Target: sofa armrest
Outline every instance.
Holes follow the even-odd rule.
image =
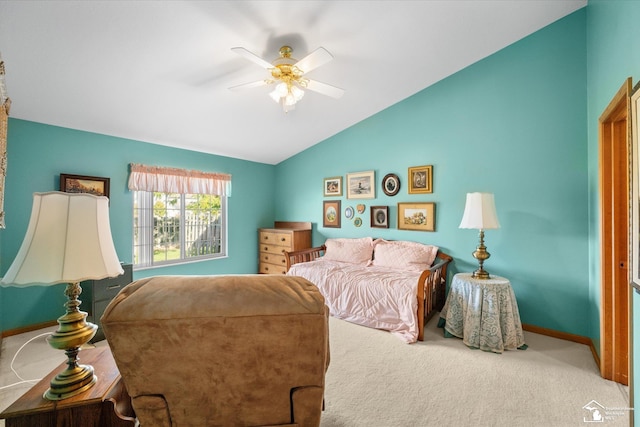
[[[323,256],[326,250],[326,245],[320,245],[322,246],[310,248],[297,251],[285,252],[286,266],[287,271],[290,269],[291,265],[299,263],[312,261]]]

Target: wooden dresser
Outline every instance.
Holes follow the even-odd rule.
[[[286,263],[284,252],[311,248],[311,222],[279,222],[275,221],[274,228],[262,228],[258,230],[259,236],[259,273],[264,274],[286,274]]]

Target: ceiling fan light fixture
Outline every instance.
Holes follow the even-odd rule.
[[[232,50],[264,68],[270,72],[272,79],[267,79],[257,82],[249,83],[232,87],[233,90],[252,87],[279,82],[269,94],[274,101],[282,105],[285,112],[294,108],[295,104],[303,98],[306,89],[339,99],[345,91],[334,86],[312,80],[305,77],[306,73],[332,60],[333,56],[325,49],[321,47],[310,53],[301,60],[297,60],[291,56],[293,49],[289,46],[282,46],[279,52],[279,57],[270,63],[241,47],[232,48]]]
[[[292,95],[296,102],[301,100],[302,99],[304,95],[304,91],[295,85],[291,85],[290,90],[290,95]]]

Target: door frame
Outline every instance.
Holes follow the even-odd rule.
[[[599,179],[600,221],[601,287],[600,332],[600,371],[603,378],[627,385],[631,383],[630,377],[632,372],[632,332],[630,270],[631,261],[629,232],[631,226],[630,205],[631,185],[631,105],[630,100],[632,88],[631,78],[627,78],[623,84],[599,118]]]

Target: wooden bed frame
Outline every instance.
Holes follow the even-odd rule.
[[[431,268],[423,271],[418,281],[417,294],[418,307],[417,312],[418,330],[419,328],[418,341],[424,341],[424,326],[437,311],[441,311],[445,302],[446,292],[447,266],[454,258],[438,250],[437,256]],[[323,245],[322,246],[291,252],[285,252],[286,265],[287,271],[294,264],[312,261],[324,255],[327,246]]]

